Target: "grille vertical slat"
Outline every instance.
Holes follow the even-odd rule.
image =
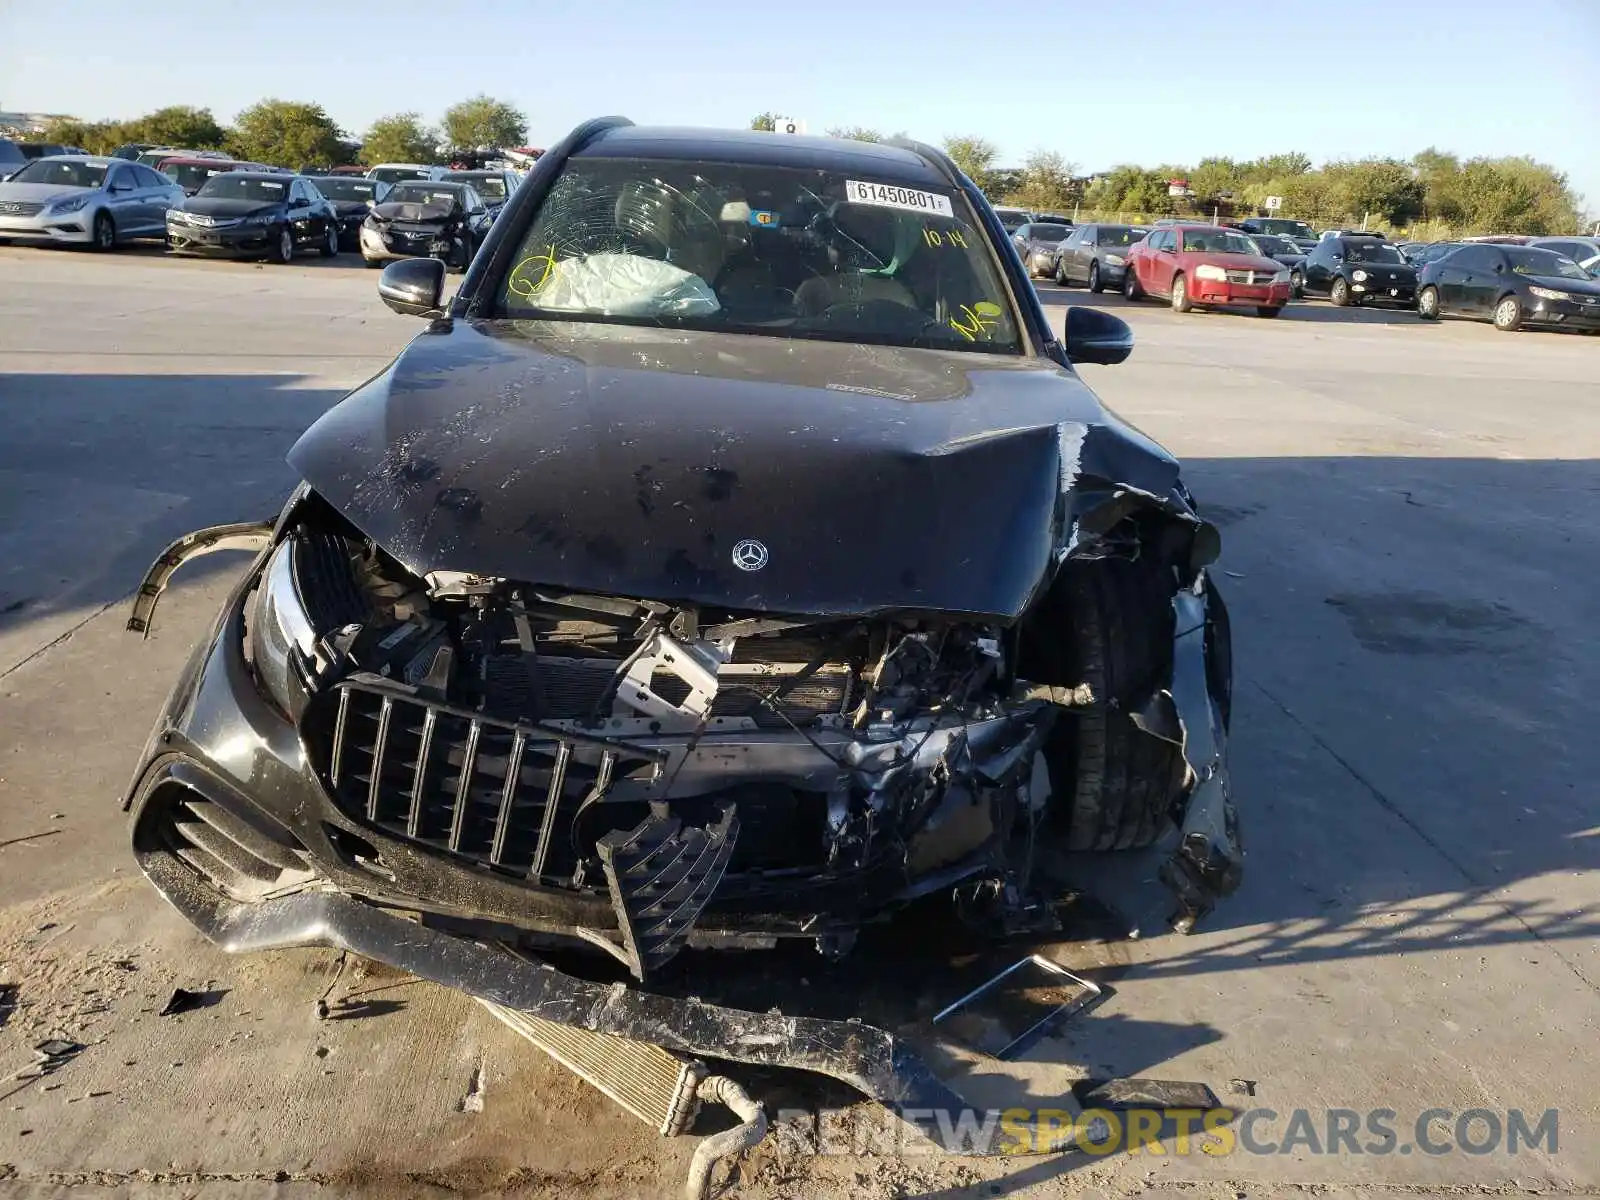
[[[380,797],[382,793],[382,777],[383,763],[393,706],[392,700],[386,695],[382,699],[375,739],[372,768],[369,783],[367,803],[367,819],[375,822],[378,818]]]
[[[330,781],[336,786],[341,782],[340,777],[341,764],[346,734],[347,718],[350,705],[350,691],[341,688],[333,736],[330,769]]]
[[[663,751],[520,720],[509,720],[401,690],[389,681],[362,676],[341,682],[337,699],[328,697],[325,721],[308,723],[308,747],[320,760],[335,801],[348,816],[383,832],[535,882],[567,878],[576,865],[561,821],[574,819],[581,802],[600,799],[625,772],[642,771],[666,758]],[[331,733],[326,739],[315,736],[318,727]]]
[[[552,768],[550,781],[531,871],[532,878],[542,877],[553,838],[555,822],[561,794],[571,754],[571,746],[563,741],[558,747]]]
[[[425,714],[421,734],[407,820],[407,836],[416,837],[419,831],[429,753],[436,724],[436,714],[430,707]]]
[[[459,851],[462,831],[470,793],[471,782],[475,767],[481,725],[474,719],[470,724],[451,822],[449,834],[448,848],[453,852]]]
[[[496,821],[489,862],[494,865],[502,865],[506,840],[510,830],[512,806],[520,780],[521,763],[526,744],[526,737],[520,729],[514,735],[506,769],[506,777]]]

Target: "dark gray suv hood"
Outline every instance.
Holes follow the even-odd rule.
[[[1132,489],[1188,514],[1174,461],[1155,444],[1109,415],[1075,374],[1042,359],[583,323],[455,321],[423,334],[386,370],[321,418],[290,451],[290,461],[317,491],[413,572],[460,571],[570,589],[739,609],[823,615],[905,608],[1015,617],[1051,573],[1087,493],[1099,504]]]

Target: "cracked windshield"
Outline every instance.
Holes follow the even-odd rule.
[[[1017,353],[1020,339],[984,235],[971,225],[968,204],[958,196],[826,171],[748,165],[579,158],[568,165],[538,213],[502,286],[502,305],[511,317],[555,316],[896,345]]]

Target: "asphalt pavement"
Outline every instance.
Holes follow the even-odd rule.
[[[1128,364],[1083,371],[1109,405],[1183,457],[1190,486],[1225,535],[1221,571],[1236,634],[1233,776],[1250,852],[1245,887],[1196,934],[1183,939],[1141,922],[1140,937],[1093,951],[1118,963],[1112,998],[1052,1043],[1083,1074],[1204,1081],[1237,1109],[1272,1109],[1253,1129],[1263,1153],[1070,1155],[1002,1161],[804,1155],[776,1138],[740,1164],[740,1195],[767,1197],[1182,1196],[1594,1195],[1600,1187],[1600,1106],[1591,1080],[1600,1009],[1600,738],[1582,731],[1600,688],[1600,534],[1591,515],[1600,496],[1600,338],[1421,323],[1411,314],[1296,303],[1274,321],[1227,313],[1188,314],[1039,285],[1057,322],[1068,303],[1095,303],[1131,320],[1139,345]],[[277,267],[0,248],[0,1192],[9,1197],[617,1196],[676,1195],[694,1142],[663,1140],[523,1044],[458,994],[307,951],[230,959],[201,942],[136,876],[117,803],[158,703],[241,565],[234,555],[204,558],[178,575],[148,642],[122,632],[126,598],[160,546],[192,527],[270,515],[295,481],[282,456],[302,428],[396,353],[421,324],[388,313],[355,257]],[[1441,1139],[1464,1111],[1559,1113],[1556,1145],[1434,1154],[1411,1135],[1428,1109]],[[1327,1151],[1329,1110],[1392,1110],[1399,1137],[1390,1151]],[[57,1034],[87,1048],[49,1077],[27,1078],[34,1042]],[[158,1015],[178,985],[205,997],[192,1012]],[[488,1077],[483,1113],[461,1110],[478,1070]],[[1285,1136],[1293,1110],[1307,1109],[1316,1139]],[[1148,865],[1134,858],[1108,888],[1132,888]],[[327,994],[339,1019],[312,1015]]]

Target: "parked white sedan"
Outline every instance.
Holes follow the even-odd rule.
[[[122,241],[144,237],[165,237],[167,208],[185,199],[182,187],[149,167],[113,158],[63,155],[37,158],[0,185],[0,241],[89,245],[98,250],[110,250]]]

